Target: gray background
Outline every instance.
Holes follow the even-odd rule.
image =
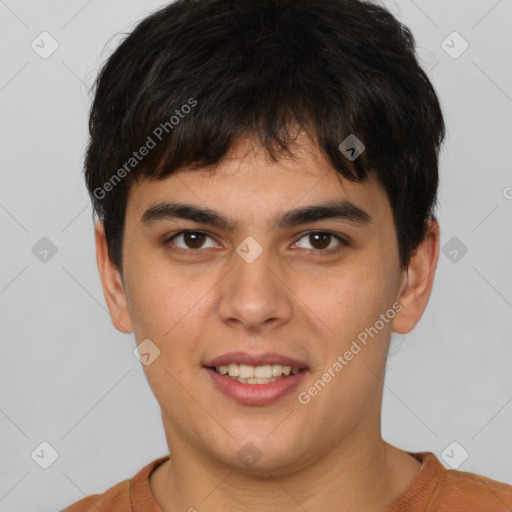
[[[121,32],[129,32],[140,19],[164,2],[107,0],[30,1],[0,0],[0,37],[2,52],[0,75],[0,127],[1,155],[0,220],[1,231],[0,306],[2,340],[0,347],[0,512],[57,510],[89,494],[101,492],[121,480],[132,477],[143,465],[167,453],[159,412],[134,351],[134,337],[116,332],[106,309],[96,265],[91,210],[80,170],[87,137],[88,90],[102,62],[118,44]],[[458,468],[512,483],[512,345],[511,340],[512,262],[511,85],[512,2],[504,0],[409,1],[385,3],[414,32],[423,64],[439,94],[447,123],[447,140],[441,156],[440,219],[443,247],[431,301],[421,322],[411,334],[394,338],[384,396],[383,437],[390,442],[409,451],[433,451],[448,468],[447,457],[460,464],[466,449],[469,456]],[[43,262],[31,251],[47,236],[58,250]],[[58,49],[45,60],[30,47],[34,39],[40,52],[51,50],[50,39],[40,40],[45,30],[58,42]],[[51,460],[51,450],[40,443],[46,440],[59,454],[48,470],[37,465]],[[470,46],[455,58],[465,45],[456,30]]]

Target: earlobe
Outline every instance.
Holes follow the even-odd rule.
[[[398,300],[402,307],[395,319],[392,331],[403,334],[410,332],[419,321],[428,303],[431,293],[437,264],[439,255],[439,224],[434,220],[429,220],[428,229],[424,239],[420,245],[414,252],[411,257],[408,267],[404,272]]]
[[[96,255],[97,263],[105,299],[107,304],[114,327],[119,331],[127,334],[133,332],[132,324],[123,283],[119,270],[112,262],[109,255],[103,222],[99,221],[95,227]]]

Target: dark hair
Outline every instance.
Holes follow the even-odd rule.
[[[438,180],[438,154],[446,131],[441,110],[433,85],[416,60],[414,39],[409,29],[383,7],[361,0],[177,0],[143,19],[110,56],[97,77],[89,122],[90,137],[85,160],[85,178],[95,212],[104,222],[110,258],[122,272],[122,243],[129,186],[140,178],[163,179],[180,167],[197,168],[219,162],[239,137],[253,137],[262,144],[272,161],[294,141],[289,128],[296,125],[312,138],[338,173],[352,181],[363,181],[373,172],[386,192],[393,210],[401,267],[406,267],[411,255],[425,236],[428,220],[434,217]],[[355,135],[366,147],[355,161],[338,148],[348,135]]]

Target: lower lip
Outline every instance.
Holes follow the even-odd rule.
[[[239,403],[247,405],[266,405],[277,401],[282,397],[296,388],[308,372],[306,369],[302,370],[297,374],[288,376],[266,384],[249,384],[241,383],[223,375],[208,367],[204,367],[210,377],[213,381],[217,388],[225,394]]]

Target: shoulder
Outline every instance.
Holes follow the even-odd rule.
[[[121,481],[103,493],[87,496],[60,511],[61,512],[129,512],[135,510],[144,510],[147,512],[161,512],[152,495],[149,480],[151,473],[160,465],[169,459],[168,455],[152,461],[141,469],[133,478]]]
[[[387,508],[385,512],[512,512],[512,485],[495,480],[479,474],[451,469],[447,469],[433,452],[407,452],[422,463],[422,467],[411,485],[391,506]]]
[[[507,512],[512,511],[512,485],[495,480],[479,474],[449,469],[443,472],[440,476],[427,510],[438,512],[451,512],[455,510],[462,512]]]
[[[62,510],[61,512],[96,512],[99,510],[106,512],[126,512],[132,509],[130,502],[130,490],[131,480],[125,480],[115,485],[103,493],[88,496]]]

